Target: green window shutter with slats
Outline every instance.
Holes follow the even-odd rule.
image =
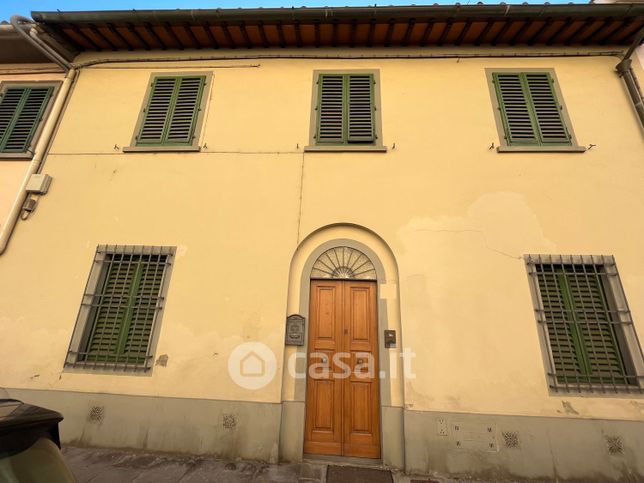
[[[155,145],[188,146],[193,144],[198,116],[205,83],[205,76],[188,76],[184,77],[156,77],[151,85],[150,92],[137,140],[137,145]]]
[[[345,124],[345,98],[344,75],[325,75],[319,75],[318,98],[318,119],[317,144],[343,144],[345,138],[344,134],[346,129]]]
[[[152,263],[147,255],[111,255],[102,288],[98,295],[98,301],[87,345],[85,361],[105,361],[144,364],[152,331],[152,327],[160,296],[163,281],[165,256],[153,255],[160,258]]]
[[[625,373],[622,357],[620,352],[601,280],[595,276],[590,274],[583,277],[566,277],[567,289],[579,332],[579,337],[582,341],[584,361],[586,373],[592,376],[594,381],[599,375],[605,380],[616,378],[618,382],[624,383],[623,377]]]
[[[547,323],[549,341],[556,373],[560,382],[575,382],[628,384],[625,375],[625,367],[616,337],[603,285],[599,276],[593,273],[574,273],[565,266],[553,272],[539,274],[539,285]]]
[[[577,332],[572,324],[573,316],[564,293],[560,288],[566,285],[561,283],[559,275],[554,273],[541,273],[538,280],[540,291],[542,295],[545,315],[547,322],[548,337],[555,369],[558,375],[569,375],[574,376],[582,373],[582,365],[583,361],[580,342]]]
[[[374,113],[375,109],[374,100],[374,80],[372,74],[321,74],[318,79],[317,129],[316,136],[317,144],[341,145],[346,144],[369,144],[374,142],[375,138]]]
[[[6,89],[0,101],[0,153],[23,153],[27,152],[32,142],[35,133],[42,119],[54,89],[52,86],[40,87],[10,87]]]
[[[373,75],[356,75],[352,74],[347,76],[348,90],[347,108],[348,114],[348,126],[347,141],[350,143],[371,143],[375,140],[374,129]]]
[[[552,78],[548,72],[529,72],[527,73],[493,73],[493,80],[505,133],[507,144],[514,146],[547,145],[571,145],[571,137],[565,125],[562,114],[563,108],[557,99]]]

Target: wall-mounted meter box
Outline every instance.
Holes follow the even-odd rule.
[[[52,179],[50,175],[44,174],[32,174],[30,177],[26,187],[26,189],[29,193],[40,194],[47,194]]]

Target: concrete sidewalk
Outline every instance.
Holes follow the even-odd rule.
[[[124,483],[128,482],[149,483],[179,482],[184,483],[224,482],[239,483],[253,482],[260,483],[325,483],[327,464],[323,462],[306,462],[294,464],[271,465],[266,463],[246,461],[227,461],[205,456],[176,455],[105,449],[85,448],[66,446],[63,450],[64,457],[80,483]],[[444,483],[457,481],[438,477],[412,477],[396,472],[392,472],[394,483]]]

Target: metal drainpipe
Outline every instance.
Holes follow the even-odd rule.
[[[63,57],[39,38],[36,31],[33,27],[35,24],[31,19],[18,15],[13,15],[10,19],[10,24],[14,27],[15,31],[36,48],[58,65],[66,72],[70,71],[71,66]],[[20,26],[24,23],[32,25],[29,35]]]
[[[639,32],[633,43],[625,54],[623,60],[617,64],[616,69],[620,77],[623,78],[639,118],[642,127],[644,127],[644,101],[638,80],[631,66],[632,62],[631,56],[635,50],[641,43],[644,38],[644,26]]]
[[[34,155],[28,167],[22,183],[7,219],[0,232],[0,255],[4,253],[7,247],[9,240],[21,213],[28,194],[26,187],[32,174],[37,173],[39,169],[47,148],[51,140],[54,129],[57,124],[71,86],[77,71],[61,56],[35,40],[22,30],[20,24],[25,22],[34,23],[24,17],[18,16],[11,16],[11,23],[18,32],[29,41],[32,45],[65,70],[66,76],[59,90],[51,110],[46,120],[34,151]]]

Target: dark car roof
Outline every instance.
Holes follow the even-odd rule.
[[[0,399],[0,435],[15,431],[24,428],[40,426],[49,427],[56,425],[63,420],[63,416],[58,412],[40,407],[24,403],[18,400],[12,399]]]

